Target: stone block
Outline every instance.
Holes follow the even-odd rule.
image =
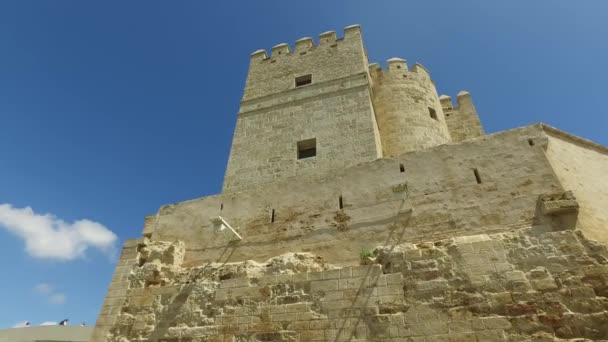
[[[340,279],[340,275],[341,271],[340,269],[335,269],[333,270],[329,270],[322,272],[322,276],[324,280]]]
[[[341,269],[340,270],[340,278],[343,279],[347,279],[351,277],[352,277],[352,267],[345,267]]]
[[[403,277],[402,273],[393,273],[391,274],[387,274],[386,277],[386,281],[387,285],[402,285],[403,283]]]
[[[477,338],[477,341],[482,342],[482,341],[493,342],[503,342],[507,341],[505,334],[503,330],[486,330],[482,331],[479,331],[475,333]]]
[[[584,286],[582,287],[576,287],[570,288],[570,292],[572,297],[577,298],[595,298],[596,296],[594,289],[590,287]]]
[[[506,280],[509,282],[511,282],[526,281],[527,279],[525,273],[522,271],[517,270],[515,271],[510,271],[505,273]]]
[[[477,337],[475,333],[456,333],[454,334],[450,333],[449,336],[449,341],[452,342],[478,342]]]
[[[502,329],[504,330],[509,329],[512,327],[510,322],[506,317],[496,316],[492,316],[490,317],[485,317],[481,319],[483,323],[485,328],[488,330]]]
[[[548,278],[538,279],[534,279],[530,281],[531,284],[534,289],[538,291],[553,291],[558,289],[558,285],[557,284],[553,278],[547,277]]]
[[[571,191],[566,191],[562,192],[559,192],[542,195],[539,195],[540,207],[542,214],[547,215],[559,215],[569,213],[575,213],[578,211],[579,205],[576,199]]]
[[[320,281],[315,281],[311,282],[311,292],[326,292],[335,291],[339,289],[339,281],[337,280],[322,280]]]

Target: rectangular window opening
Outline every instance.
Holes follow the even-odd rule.
[[[222,202],[220,206],[220,211],[223,210],[224,205],[223,204]]]
[[[480,175],[477,168],[475,168],[473,169],[476,180],[478,184],[481,184],[482,182]]]
[[[274,223],[275,221],[275,209],[272,209],[271,211],[271,215],[270,219],[271,223]]]
[[[317,153],[316,146],[316,137],[311,139],[304,140],[297,142],[297,159],[303,159],[308,158],[315,157]]]
[[[295,86],[298,87],[306,85],[311,84],[312,80],[312,74],[310,74],[301,76],[295,78]]]
[[[401,173],[405,172],[404,165],[402,162],[400,165],[400,171]]]
[[[528,139],[528,142],[530,146],[534,146],[534,142],[533,139]]]
[[[339,209],[343,209],[343,198],[340,194],[339,199]]]
[[[430,117],[436,120],[438,120],[438,119],[435,109],[434,109],[430,107],[428,108],[430,116]]]

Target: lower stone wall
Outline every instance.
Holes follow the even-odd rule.
[[[608,248],[588,240],[579,231],[537,231],[533,229],[521,229],[506,233],[474,235],[421,243],[379,247],[361,255],[362,266],[336,267],[309,253],[288,253],[261,263],[250,261],[223,264],[211,263],[201,267],[182,268],[184,243],[140,241],[136,261],[130,270],[127,290],[105,336],[96,335],[95,341],[169,341],[174,342],[219,341],[515,341],[608,340]]]
[[[114,327],[115,320],[122,312],[123,306],[129,293],[129,276],[139,260],[140,256],[137,249],[139,245],[144,239],[132,239],[126,241],[124,245],[107,293],[103,303],[91,337],[91,341],[105,341],[110,329]]]

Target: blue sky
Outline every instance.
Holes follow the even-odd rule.
[[[421,63],[430,70],[440,92],[454,97],[459,90],[470,90],[487,133],[542,122],[608,146],[605,98],[608,54],[608,2],[604,1],[306,1],[138,1],[16,1],[0,1],[0,221],[3,281],[0,293],[0,327],[8,327],[26,319],[35,324],[68,318],[74,323],[94,323],[114,268],[115,254],[125,239],[140,237],[144,215],[154,213],[160,205],[219,193],[251,52],[283,42],[292,44],[296,39],[330,30],[341,32],[346,25],[361,23],[370,61],[381,63],[394,56]]]

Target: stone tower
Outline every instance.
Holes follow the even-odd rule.
[[[244,94],[242,99],[223,189],[228,191],[304,174],[320,174],[374,160],[382,156],[380,141],[369,84],[367,58],[358,25],[345,28],[343,38],[338,40],[334,31],[324,33],[319,36],[319,44],[315,46],[312,38],[302,38],[296,42],[294,51],[285,43],[273,46],[270,58],[263,49],[252,53]],[[314,151],[314,158],[301,154],[302,150]]]
[[[141,238],[126,241],[97,322],[92,341],[189,341],[523,341],[608,340],[608,180],[608,148],[542,124],[538,124],[485,135],[469,92],[458,93],[455,106],[449,96],[439,96],[427,70],[418,63],[409,68],[402,58],[389,58],[386,70],[368,62],[359,26],[348,26],[340,39],[335,32],[322,33],[316,44],[310,37],[296,40],[293,52],[288,44],[275,45],[270,56],[263,50],[252,53],[222,193],[165,206],[146,218]]]

